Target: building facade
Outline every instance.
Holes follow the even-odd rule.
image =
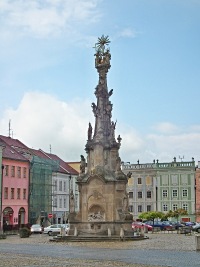
[[[5,143],[5,148],[3,149],[2,166],[2,204],[3,226],[4,230],[17,229],[24,225],[28,224],[28,204],[29,182],[29,169],[30,165],[29,161],[10,146]]]
[[[2,182],[1,188],[3,216],[4,223],[15,228],[25,224],[32,224],[39,223],[45,226],[54,223],[64,223],[68,219],[70,198],[73,192],[73,194],[75,201],[75,207],[78,211],[79,195],[76,183],[76,179],[79,173],[56,155],[44,152],[40,149],[38,150],[30,149],[18,140],[0,135],[0,142],[6,147],[0,151],[2,151],[2,159],[1,159],[4,169],[3,169],[1,182]]]
[[[39,177],[40,183],[39,188],[35,191],[41,190],[45,186],[40,184],[45,181],[46,195],[44,198],[44,201],[40,201],[40,211],[36,204],[35,208],[37,211],[37,215],[34,220],[44,225],[52,224],[57,223],[66,223],[68,220],[70,201],[70,197],[72,193],[75,201],[75,207],[77,212],[79,208],[78,204],[79,200],[79,193],[77,189],[76,180],[79,173],[71,167],[65,162],[60,158],[57,155],[45,152],[42,149],[36,150],[31,149],[32,153],[36,156],[41,160],[45,162],[45,168],[43,171],[43,178]],[[36,179],[36,175],[34,175],[32,183],[35,187],[37,183]],[[46,202],[46,205],[41,205]],[[40,175],[41,171],[39,171],[39,175]],[[49,167],[47,170],[47,165]],[[33,205],[35,202],[33,200]],[[45,195],[44,190],[43,193]],[[31,204],[30,207],[31,210]]]
[[[129,196],[129,208],[136,219],[140,213],[147,211],[160,211],[166,213],[171,210],[184,209],[188,212],[188,215],[183,217],[182,220],[194,221],[196,220],[195,213],[196,208],[195,205],[195,162],[193,158],[191,162],[177,162],[175,157],[172,162],[164,163],[155,162],[144,164],[123,164],[121,169],[127,174],[131,171],[131,177],[129,180],[127,189]]]
[[[155,178],[156,176],[156,172],[154,168],[153,169],[153,164],[130,164],[128,165],[123,165],[123,170],[127,175],[130,171],[132,174],[131,176],[128,180],[127,190],[129,198],[129,211],[133,214],[134,218],[137,218],[139,213],[143,212],[156,210],[156,204],[157,206],[156,197],[156,182]]]

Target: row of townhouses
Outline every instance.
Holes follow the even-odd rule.
[[[76,181],[79,174],[80,162],[65,162],[56,155],[39,150],[33,149],[28,147],[18,140],[13,138],[0,135],[0,165],[2,166],[0,176],[0,210],[1,218],[0,223],[1,229],[4,227],[8,229],[18,229],[21,225],[39,223],[45,226],[52,223],[65,223],[68,219],[68,215],[70,211],[70,201],[72,197],[75,204],[75,211],[79,211],[79,193]],[[129,211],[133,214],[133,218],[137,219],[140,213],[148,211],[160,211],[165,212],[181,208],[187,210],[188,215],[179,219],[187,221],[200,221],[200,161],[197,167],[193,158],[188,162],[178,162],[175,157],[172,162],[164,163],[160,163],[158,160],[151,163],[141,164],[138,160],[137,164],[123,163],[121,167],[124,173],[129,177],[127,187],[127,193],[129,197]]]
[[[68,217],[70,206],[70,200],[72,197],[75,204],[75,211],[79,210],[78,209],[79,198],[78,189],[76,184],[76,180],[79,173],[77,170],[81,162],[73,163],[67,163],[57,156],[53,154],[44,152],[40,148],[39,150],[31,149],[18,140],[0,135],[0,162],[1,166],[0,185],[0,197],[1,229],[17,229],[23,225],[39,223],[45,226],[52,223],[65,223]]]
[[[160,163],[158,160],[151,163],[141,164],[138,160],[137,164],[122,163],[122,171],[130,177],[128,181],[127,190],[129,197],[129,209],[135,219],[141,213],[151,211],[160,211],[166,213],[171,210],[172,211],[179,209],[185,209],[189,215],[179,218],[183,221],[200,221],[200,161],[196,167],[195,164],[194,158],[188,162],[177,162],[175,157],[172,162]]]

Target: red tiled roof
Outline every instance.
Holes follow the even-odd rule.
[[[13,160],[24,161],[28,161],[28,159],[26,158],[20,153],[15,149],[13,148],[9,145],[5,143],[3,144],[5,145],[2,153],[3,158],[11,159]]]
[[[32,157],[32,155],[30,153],[30,149],[20,141],[17,139],[13,139],[13,138],[0,135],[0,142],[3,142],[8,145],[13,149],[30,161]]]
[[[22,143],[22,142],[17,139],[13,139],[13,138],[0,135],[0,139],[7,144],[11,146],[25,149],[27,149],[29,148]]]
[[[40,150],[31,149],[31,150],[35,156],[36,156],[46,159],[50,159],[56,161],[60,162],[59,163],[59,167],[60,166],[59,172],[72,174],[73,175],[78,175],[79,173],[65,162],[60,158],[57,155],[45,152],[43,150],[39,149]]]
[[[40,149],[38,150],[32,149],[23,144],[22,142],[17,139],[13,139],[13,138],[0,135],[0,142],[3,143],[4,143],[12,149],[8,150],[10,149],[4,151],[3,158],[6,155],[10,157],[15,155],[9,150],[13,150],[13,152],[17,153],[19,157],[21,156],[24,160],[28,159],[31,160],[33,154],[34,155],[40,157],[44,159],[51,159],[59,162],[60,167],[59,171],[63,173],[68,173],[74,175],[78,175],[79,173],[60,158],[57,155],[48,153],[45,152]]]

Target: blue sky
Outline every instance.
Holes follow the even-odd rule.
[[[115,90],[111,100],[113,104],[113,121],[117,120],[116,135],[120,134],[122,138],[120,153],[121,159],[135,164],[139,158],[141,163],[151,162],[155,159],[164,162],[172,161],[174,156],[189,161],[193,156],[196,161],[200,160],[200,123],[199,119],[200,79],[200,0],[62,0],[2,0],[0,6],[0,134],[8,135],[9,120],[11,120],[11,135],[34,149],[40,148],[48,152],[51,144],[51,151],[67,161],[79,161],[86,145],[88,121],[94,122],[91,105],[95,100],[94,90],[98,82],[98,76],[94,64],[94,47],[96,40],[103,34],[110,37],[111,67],[108,74],[108,87]]]

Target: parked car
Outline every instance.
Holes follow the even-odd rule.
[[[184,226],[191,226],[191,227],[196,223],[192,222],[183,222]]]
[[[174,228],[175,226],[175,230],[180,230],[178,229],[182,227],[185,225],[179,222],[170,221],[170,225],[171,223]]]
[[[135,229],[145,229],[143,228],[147,227],[148,231],[152,231],[152,226],[148,224],[141,222],[134,222],[132,223],[132,227],[133,231]]]
[[[132,228],[133,230],[138,229],[144,229],[143,223],[141,222],[133,222],[132,224]]]
[[[149,223],[144,223],[144,226],[146,226],[148,230],[148,231],[152,231],[153,227],[154,226],[147,224]]]
[[[53,224],[55,225],[51,225],[49,226],[44,228],[44,234],[52,235],[52,233],[59,234],[61,233],[61,229],[65,229],[65,232],[68,233],[69,229],[69,225],[67,224]]]
[[[152,226],[153,227],[157,227],[161,229],[159,230],[172,230],[173,228],[173,226],[167,221],[164,222],[160,221],[153,221],[155,222],[151,221],[146,221],[145,223]]]
[[[38,233],[42,234],[43,230],[41,225],[37,224],[33,224],[30,229],[32,235],[32,233]]]
[[[192,231],[194,231],[200,233],[200,223],[195,223],[192,227]]]

